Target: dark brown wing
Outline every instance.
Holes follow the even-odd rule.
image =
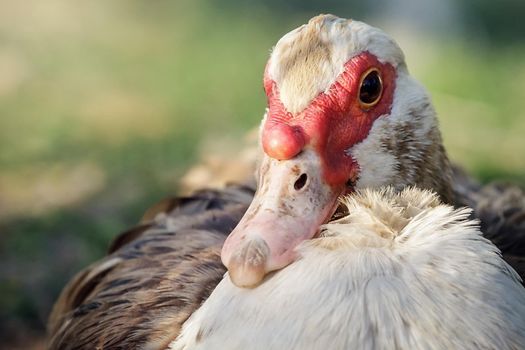
[[[224,240],[243,215],[253,196],[253,190],[247,187],[231,186],[224,190],[211,190],[201,191],[191,196],[165,200],[146,213],[140,225],[120,235],[111,246],[109,255],[77,274],[64,290],[54,307],[49,322],[50,349],[135,349],[140,348],[163,349],[178,335],[182,324],[200,305],[209,295],[226,271],[220,260],[220,250]]]
[[[454,187],[456,199],[455,203],[459,206],[468,206],[474,209],[474,214],[481,222],[481,230],[486,238],[490,239],[501,251],[504,259],[517,271],[521,278],[525,280],[525,194],[522,188],[513,184],[495,182],[481,186],[458,169],[454,169]]]

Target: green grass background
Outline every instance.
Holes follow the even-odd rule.
[[[83,266],[102,256],[111,238],[137,221],[144,210],[158,199],[177,192],[178,178],[195,160],[201,139],[238,139],[260,120],[265,104],[262,88],[262,72],[271,47],[283,34],[304,22],[315,13],[333,11],[344,17],[369,18],[374,25],[373,13],[360,7],[358,2],[329,1],[326,7],[315,1],[290,1],[286,7],[275,1],[189,1],[102,1],[31,0],[22,2],[0,0],[0,338],[9,339],[11,346],[40,347],[46,317],[54,300],[66,281]],[[412,30],[401,23],[385,25],[405,50],[410,70],[431,92],[439,114],[445,143],[453,160],[461,164],[483,182],[502,177],[525,184],[525,45],[520,41],[521,27],[513,30],[511,22],[494,31],[491,15],[505,25],[507,18],[481,0],[476,17],[486,29],[483,35],[468,26],[472,18],[465,18],[466,28],[461,35]],[[463,6],[473,6],[469,0],[463,0]]]

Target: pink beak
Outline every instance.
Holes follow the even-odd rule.
[[[239,287],[253,287],[259,284],[269,272],[283,268],[298,258],[295,249],[302,241],[313,238],[318,232],[320,225],[328,221],[337,206],[337,199],[344,189],[335,190],[323,180],[319,156],[312,150],[307,148],[290,160],[278,160],[265,155],[260,167],[258,188],[254,199],[243,218],[227,239],[223,247],[221,257],[224,264],[228,269],[231,280]]]

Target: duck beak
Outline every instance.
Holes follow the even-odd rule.
[[[283,268],[298,258],[295,249],[301,242],[312,238],[318,233],[320,225],[328,221],[337,207],[337,200],[344,190],[344,186],[340,189],[336,189],[325,182],[321,173],[320,157],[310,149],[306,149],[290,160],[278,160],[265,155],[259,170],[258,188],[253,201],[242,219],[226,240],[221,253],[222,262],[228,269],[232,282],[239,287],[254,287],[260,283],[267,273]]]

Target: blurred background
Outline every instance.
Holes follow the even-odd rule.
[[[205,0],[148,1],[144,0],[84,1],[58,0],[0,0],[0,337],[3,348],[42,348],[46,319],[53,302],[68,279],[83,266],[103,256],[112,237],[137,222],[146,208],[162,198],[177,193],[180,176],[203,153],[214,150],[216,143],[238,140],[260,121],[265,105],[261,75],[271,47],[282,35],[320,12],[363,20],[389,31],[403,47],[411,73],[430,90],[439,113],[445,143],[452,158],[483,182],[503,178],[525,184],[525,1],[451,0],[442,1],[396,0],[345,1]]]

